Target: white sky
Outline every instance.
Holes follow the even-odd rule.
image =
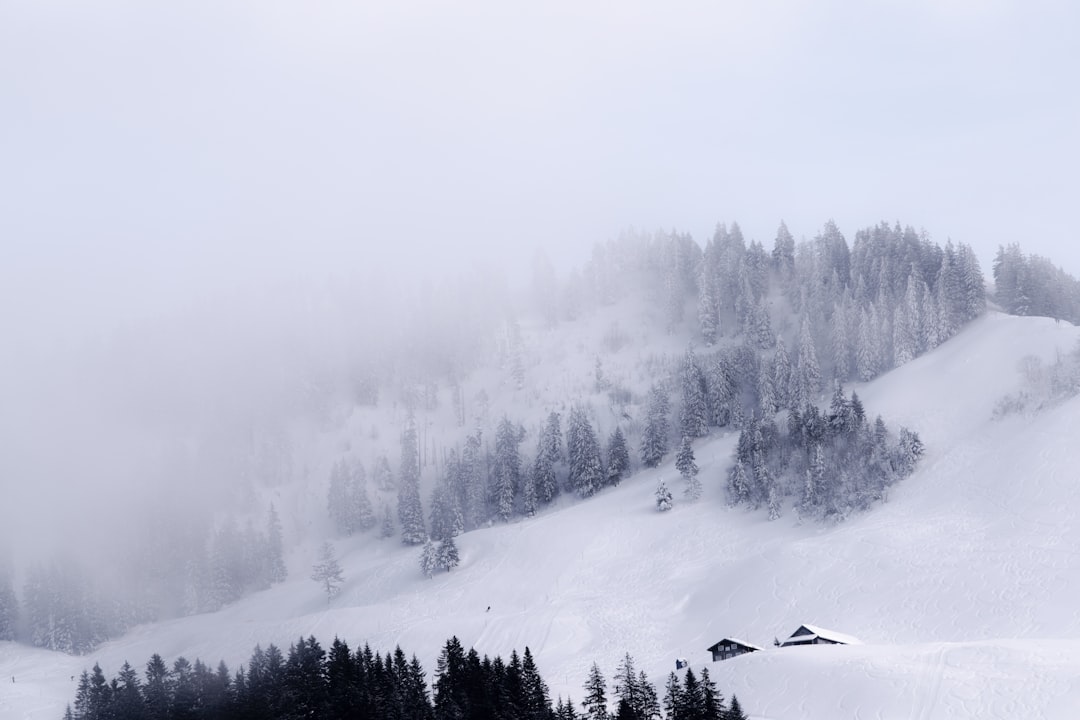
[[[1016,241],[1080,274],[1073,210],[1080,193],[1080,45],[1077,3],[947,0],[743,2],[388,2],[259,0],[168,3],[0,0],[0,296],[10,321],[44,327],[101,313],[145,313],[228,287],[301,272],[321,274],[386,263],[385,276],[487,256],[525,268],[537,244],[565,267],[581,263],[593,241],[611,238],[623,228],[677,228],[703,242],[718,221],[735,221],[769,248],[781,217],[797,236],[812,236],[830,216],[851,240],[858,227],[897,219],[974,246],[987,264],[997,244]]]

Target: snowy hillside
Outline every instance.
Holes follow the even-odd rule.
[[[710,660],[705,648],[726,635],[742,638],[769,650],[709,666],[725,697],[736,693],[751,716],[764,718],[911,717],[1075,717],[1080,701],[1080,624],[1080,522],[1075,469],[1080,461],[1080,397],[1035,417],[990,418],[997,399],[1019,387],[1021,360],[1030,353],[1048,360],[1080,341],[1080,329],[1064,323],[991,313],[936,350],[857,389],[870,413],[918,430],[928,449],[917,472],[892,490],[887,503],[837,526],[800,525],[791,512],[770,523],[762,512],[727,508],[722,483],[736,436],[730,432],[701,440],[696,450],[706,494],[697,504],[681,502],[682,482],[670,464],[640,473],[589,502],[558,504],[534,518],[468,533],[458,539],[463,563],[452,572],[425,579],[417,566],[418,549],[354,538],[337,543],[348,583],[331,603],[307,577],[315,543],[292,552],[289,581],[213,613],[137,628],[87,657],[74,657],[0,642],[0,718],[59,718],[76,689],[70,678],[97,660],[110,677],[126,659],[140,669],[153,652],[239,667],[257,643],[283,645],[312,633],[325,645],[336,635],[386,651],[398,643],[432,671],[439,647],[451,635],[489,655],[530,647],[554,694],[580,699],[588,666],[597,660],[609,678],[623,652],[630,652],[658,687],[681,656],[698,668]],[[785,638],[801,623],[812,623],[858,636],[863,646],[772,649],[773,637]],[[677,498],[672,513],[655,513],[652,496],[658,477],[665,478]]]

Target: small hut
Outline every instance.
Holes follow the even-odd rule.
[[[725,660],[733,658],[743,654],[763,650],[759,647],[733,638],[725,638],[709,647],[707,651],[712,652],[712,661]]]
[[[851,645],[862,644],[856,637],[811,625],[801,625],[788,639],[781,643],[779,647],[786,647],[829,644],[834,645]]]

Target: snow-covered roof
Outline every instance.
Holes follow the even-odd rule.
[[[809,630],[811,634],[792,635],[782,644],[806,642],[809,642],[818,637],[824,640],[842,644],[853,645],[859,645],[863,643],[857,638],[853,636],[808,624],[804,624],[799,627]]]
[[[712,651],[719,646],[726,643],[730,643],[735,644],[752,649],[760,652],[763,648],[735,638],[724,638],[705,650]]]

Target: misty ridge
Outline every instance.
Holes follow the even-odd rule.
[[[938,346],[987,309],[983,270],[969,245],[935,242],[924,232],[885,223],[857,231],[851,243],[831,221],[811,239],[798,242],[782,223],[769,248],[722,223],[703,246],[686,234],[632,232],[594,246],[589,262],[562,274],[538,251],[518,283],[493,270],[402,279],[373,267],[315,282],[293,282],[194,304],[67,344],[63,353],[15,372],[2,426],[7,435],[0,585],[0,637],[79,654],[139,623],[214,610],[312,566],[306,547],[350,536],[417,546],[422,573],[454,567],[432,553],[463,532],[590,497],[636,471],[675,458],[683,492],[657,489],[657,508],[698,499],[701,483],[725,487],[728,501],[776,518],[789,514],[805,522],[835,522],[869,508],[914,469],[929,439],[878,416],[843,384],[869,380]],[[1049,262],[1003,247],[992,268],[997,302],[1007,313],[1048,315],[1075,322],[1080,315],[1080,284]],[[695,439],[724,431],[740,434],[728,474],[699,478],[693,454]]]

